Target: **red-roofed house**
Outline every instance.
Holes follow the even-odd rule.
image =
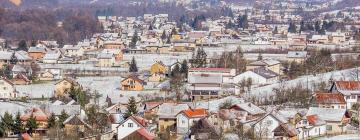
[[[360,102],[360,81],[335,81],[331,87],[330,89],[331,93],[340,93],[343,95],[346,102],[346,109],[351,109],[352,106],[356,103]]]
[[[117,138],[120,140],[121,138],[121,140],[139,129],[143,128],[147,126],[147,124],[146,120],[138,116],[131,116],[129,117],[121,123],[119,124],[121,125],[117,126]]]
[[[318,117],[317,115],[311,115],[304,117],[298,122],[297,121],[296,127],[299,132],[298,137],[300,139],[306,139],[308,138],[321,136],[325,134],[326,134],[326,122]]]
[[[343,95],[339,93],[315,93],[312,98],[311,101],[313,105],[318,107],[325,108],[343,109],[347,108],[346,107],[346,102]]]
[[[188,110],[184,110],[177,114],[177,133],[182,134],[188,133],[191,127],[194,123],[194,121],[197,121],[201,119],[202,118],[206,117],[208,114],[208,112],[204,109],[186,109]]]
[[[139,128],[139,129],[130,134],[121,140],[152,140],[156,137],[151,133],[150,133],[144,128]]]
[[[45,113],[39,108],[32,108],[32,109],[28,111],[28,112],[20,116],[21,121],[25,123],[31,116],[35,118],[36,122],[38,123],[38,127],[35,131],[35,133],[45,133],[47,131],[47,127],[48,115]]]

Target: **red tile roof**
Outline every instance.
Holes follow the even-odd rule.
[[[349,91],[356,90],[360,90],[360,81],[337,81],[335,82],[337,89],[342,90],[351,90]]]
[[[204,117],[208,114],[206,110],[204,109],[189,109],[181,111],[188,117],[191,118]]]
[[[33,108],[32,110],[27,113],[22,115],[21,118],[22,121],[27,121],[31,116],[32,115],[35,119],[37,121],[47,121],[48,119],[48,115],[47,115],[39,108]]]
[[[316,93],[315,95],[316,103],[321,104],[346,104],[346,102],[343,95],[338,93]]]
[[[150,133],[144,128],[141,128],[136,131],[137,132],[141,135],[147,140],[152,140],[156,137],[154,135]]]
[[[309,115],[311,116],[306,116],[306,117],[308,121],[311,125],[316,125],[317,119],[318,121],[318,116],[316,115]]]
[[[147,126],[147,123],[145,119],[139,116],[132,116],[132,118],[140,124],[145,127]]]

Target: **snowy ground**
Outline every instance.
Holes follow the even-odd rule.
[[[4,116],[3,115],[6,111],[11,114],[15,115],[17,112],[21,112],[21,113],[25,111],[25,110],[29,108],[28,106],[25,106],[13,103],[5,102],[0,102],[0,116]]]
[[[324,137],[317,139],[320,140],[360,140],[360,134],[350,134],[346,135],[341,135],[329,137]]]
[[[309,89],[313,89],[313,84],[318,84],[322,82],[329,82],[330,79],[337,80],[354,80],[354,76],[351,73],[356,69],[346,69],[348,70],[343,70],[331,72],[326,73],[322,74],[303,76],[299,78],[281,83],[277,83],[261,87],[255,88],[252,89],[250,95],[255,97],[262,98],[266,98],[274,95],[273,88],[277,88],[282,86],[282,85],[287,88],[289,88],[297,86],[300,84],[304,87],[308,86]]]

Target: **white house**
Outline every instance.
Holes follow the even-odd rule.
[[[346,103],[346,109],[351,109],[351,108],[355,103],[359,103],[360,97],[360,82],[358,81],[335,81],[331,87],[330,89],[331,93],[340,93],[344,96]]]
[[[6,79],[2,78],[0,80],[0,99],[3,99],[16,98],[16,91],[14,86],[13,83]]]
[[[326,122],[318,117],[317,115],[312,115],[304,117],[298,122],[297,121],[296,127],[299,133],[298,134],[298,138],[301,139],[306,139],[308,138],[321,136],[326,134]]]
[[[130,116],[120,124],[117,128],[117,138],[120,140],[124,138],[135,131],[146,126],[146,123],[144,119],[140,117],[134,116]]]
[[[190,128],[192,127],[194,123],[202,118],[206,117],[208,114],[206,110],[204,109],[187,109],[182,111],[176,116],[177,120],[177,133],[180,134],[188,134],[190,132]]]
[[[83,55],[84,53],[84,48],[82,46],[78,45],[64,45],[63,49],[65,52],[65,56],[71,57],[75,56],[78,57]]]
[[[56,62],[60,59],[61,55],[60,51],[56,51],[54,52],[50,52],[46,53],[44,57],[43,58],[43,63],[48,63],[53,64],[58,63]]]
[[[298,132],[295,128],[295,127],[288,123],[286,119],[278,113],[273,110],[265,115],[265,116],[257,120],[252,126],[255,134],[263,139],[279,139],[296,137],[298,133]]]
[[[279,79],[279,74],[278,74],[274,72],[269,69],[267,69],[263,67],[259,67],[245,72],[238,75],[233,78],[233,83],[237,84],[241,82],[242,80],[246,80],[250,78],[252,81],[252,85],[262,85],[276,83]]]

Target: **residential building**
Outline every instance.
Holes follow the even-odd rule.
[[[146,85],[146,82],[140,79],[136,76],[134,75],[132,75],[126,78],[121,81],[121,88],[122,90],[126,90],[139,91],[144,90],[144,86]]]
[[[341,109],[345,109],[346,107],[346,103],[345,99],[343,95],[339,93],[315,93],[312,98],[311,101],[311,102],[313,105],[314,106],[322,108],[326,108]]]
[[[326,134],[338,134],[344,132],[345,132],[345,126],[349,123],[350,119],[350,115],[347,113],[346,109],[340,109],[324,108],[314,107],[310,107],[309,110],[306,115],[307,116],[317,115],[318,117],[326,122]]]
[[[333,93],[339,93],[343,95],[346,102],[346,109],[351,109],[351,108],[355,103],[359,103],[360,101],[360,81],[335,81],[332,85],[330,89],[330,92]]]
[[[16,98],[17,96],[16,90],[13,83],[10,81],[4,78],[0,78],[0,99],[9,99]]]
[[[64,79],[63,79],[59,81],[56,83],[55,84],[55,97],[64,96],[65,96],[66,92],[67,91],[72,87],[78,87],[79,85],[76,81],[70,78],[66,78]]]
[[[189,106],[186,104],[168,103],[164,103],[160,105],[157,113],[158,117],[158,131],[162,132],[166,130],[166,129],[170,129],[170,131],[175,132],[177,121],[177,117],[175,116],[183,110],[185,110],[189,109]]]
[[[208,114],[209,113],[205,110],[207,109],[198,108],[200,109],[190,109],[192,108],[185,110],[182,111],[176,116],[177,120],[176,127],[177,125],[177,133],[180,134],[187,134],[190,132],[190,128],[192,127],[194,123],[202,118],[206,117]]]

